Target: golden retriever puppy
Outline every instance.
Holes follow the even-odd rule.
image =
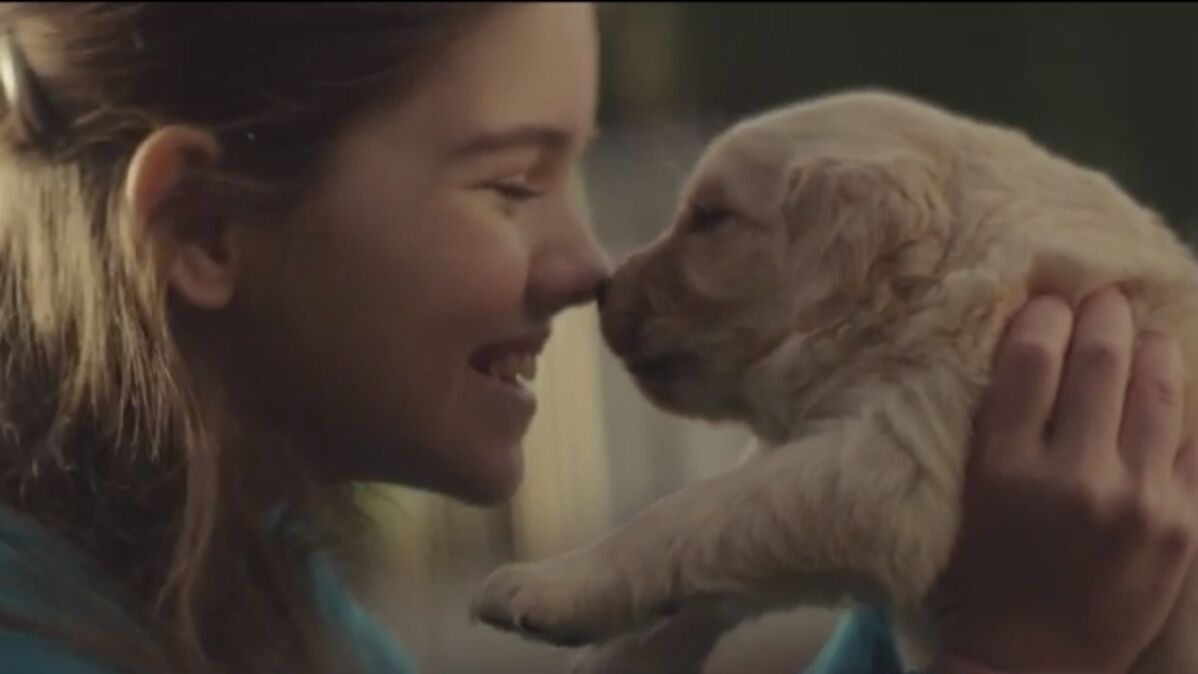
[[[925,611],[955,541],[972,422],[1001,332],[1032,290],[1052,290],[1074,304],[1102,286],[1118,282],[1132,302],[1138,328],[1162,328],[1180,336],[1190,377],[1198,361],[1198,268],[1190,252],[1159,219],[1104,176],[1049,153],[1018,132],[974,121],[908,98],[877,92],[852,92],[773,110],[736,125],[711,143],[685,187],[675,221],[663,235],[619,266],[602,304],[602,333],[649,398],[673,413],[748,425],[756,437],[755,449],[739,467],[665,497],[611,535],[566,557],[500,568],[483,583],[474,610],[485,622],[559,644],[609,642],[582,658],[576,669],[588,672],[696,672],[720,633],[752,614],[809,603],[863,600],[885,603],[894,613],[909,665],[926,665],[937,644]],[[1198,587],[1192,574],[1179,605],[1137,671],[1158,674],[1198,671]],[[1110,355],[1102,342],[1079,346],[1098,366]]]

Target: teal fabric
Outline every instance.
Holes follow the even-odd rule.
[[[893,639],[889,621],[883,611],[871,608],[856,608],[842,620],[814,663],[806,670],[804,674],[902,674],[903,670]]]
[[[25,634],[0,629],[0,670],[8,674],[120,674],[115,671],[85,660],[63,649],[52,642]]]
[[[0,508],[0,607],[18,616],[35,619],[69,617],[73,619],[114,621],[123,628],[137,630],[118,605],[105,595],[102,580],[94,568],[55,538]],[[351,598],[326,558],[318,553],[313,557],[310,569],[315,602],[326,619],[346,633],[363,660],[365,674],[413,674],[414,670],[405,654],[378,622],[371,617]],[[4,674],[121,674],[73,653],[60,644],[27,632],[0,627],[0,671]],[[80,596],[89,598],[87,606],[81,605]]]
[[[46,533],[0,509],[0,607],[26,617],[66,616],[123,622],[132,631],[137,629],[103,592],[103,581],[89,564]],[[313,556],[310,568],[314,598],[322,614],[356,643],[367,674],[415,674],[409,660],[389,634],[350,597],[328,560],[319,553]],[[859,608],[844,618],[814,664],[804,674],[903,674],[886,616],[881,610]],[[32,634],[0,627],[0,672],[7,674],[121,674],[74,654],[59,644]],[[286,535],[295,531],[283,518],[273,521]],[[80,592],[70,592],[71,587],[93,599],[89,606],[80,606]]]
[[[356,645],[360,657],[363,661],[363,673],[368,674],[415,674],[415,669],[397,643],[372,616],[366,613],[358,603],[353,600],[340,582],[330,563],[318,555],[313,561],[311,571],[316,602],[325,618],[342,629]]]

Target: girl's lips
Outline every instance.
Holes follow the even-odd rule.
[[[536,367],[535,360],[550,335],[547,330],[539,330],[489,343],[477,348],[469,358],[470,368],[485,376],[511,386],[521,386],[519,379],[531,381],[535,375]]]
[[[518,380],[509,381],[493,376],[481,373],[471,367],[470,374],[480,383],[478,388],[486,397],[488,406],[492,406],[496,409],[508,410],[505,414],[520,419],[523,424],[532,416],[536,408],[536,400],[532,391],[522,382]]]
[[[535,377],[535,359],[542,349],[549,336],[548,330],[540,330],[489,343],[476,349],[469,358],[469,370],[476,378],[479,385],[474,389],[480,396],[486,409],[498,414],[512,430],[519,429],[523,432],[536,410],[536,399],[527,384]]]

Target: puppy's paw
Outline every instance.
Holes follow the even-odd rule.
[[[573,556],[544,562],[513,564],[499,568],[484,581],[475,598],[472,613],[474,618],[499,629],[518,632],[529,638],[561,646],[580,646],[602,640],[624,630],[633,620],[630,583],[610,565],[594,563],[585,557]]]

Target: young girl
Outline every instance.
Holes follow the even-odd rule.
[[[18,674],[210,673],[253,674],[401,673],[409,669],[397,646],[344,594],[326,559],[329,548],[351,539],[356,522],[346,486],[361,481],[404,483],[482,504],[510,497],[521,481],[520,441],[536,404],[518,380],[544,343],[556,312],[590,299],[607,266],[569,196],[575,166],[593,133],[598,79],[593,9],[585,4],[238,3],[9,3],[0,10],[0,477],[0,664]],[[1120,622],[1103,623],[1105,604],[1094,601],[1097,645],[1086,650],[1119,665],[1145,641],[1172,600],[1183,554],[1157,555],[1156,538],[1129,549],[1162,583],[1111,573],[1079,589],[1077,596],[1143,598],[1118,604]],[[1048,616],[1035,626],[1061,631],[1062,594],[1015,598],[972,593],[956,654],[982,663],[1023,646],[1022,617]],[[1036,370],[1009,364],[1011,399],[1052,397],[1068,317],[1025,329],[1022,345],[1049,344]],[[1069,513],[1068,488],[1088,479],[1034,480],[1036,500],[1002,497],[1026,493],[1020,480],[990,480],[982,470],[980,514],[993,513],[988,503]],[[1003,406],[1006,422],[981,440],[1030,447],[1032,437],[1002,435],[1003,429],[1043,426],[1043,407]],[[1027,574],[992,556],[962,554],[957,575],[966,579],[990,574],[1028,583]],[[1064,540],[1093,541],[1106,533],[1101,521],[1041,517]],[[1077,642],[1065,639],[1020,666],[1054,668]],[[1020,533],[979,525],[977,540],[1031,548]],[[1067,555],[1036,548],[1037,570],[1058,575]],[[1152,513],[1147,524],[1185,522],[1180,500]],[[1163,457],[1179,444],[1168,431],[1148,449]],[[1170,428],[1167,414],[1140,414],[1146,429]],[[1025,476],[1040,477],[1041,454],[1027,451]],[[1076,419],[1094,407],[1064,389]],[[1103,381],[1122,393],[1127,367]],[[1077,446],[1106,450],[1109,438],[1099,435]],[[1130,346],[1115,342],[1122,364]]]

